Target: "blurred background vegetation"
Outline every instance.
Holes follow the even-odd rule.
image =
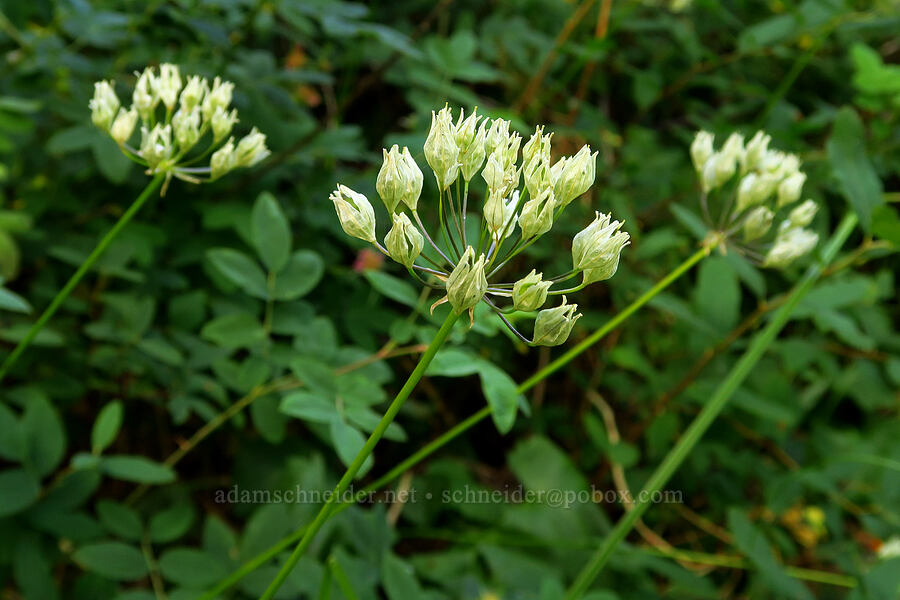
[[[580,294],[581,318],[569,344],[594,330],[694,251],[701,233],[690,228],[699,193],[687,151],[694,130],[770,132],[775,147],[800,154],[809,177],[804,191],[823,207],[815,224],[823,240],[851,204],[864,223],[670,484],[684,502],[655,505],[596,582],[591,598],[897,598],[900,581],[900,425],[900,314],[896,300],[900,152],[900,6],[891,0],[655,1],[595,0],[413,0],[363,3],[320,0],[15,0],[0,8],[0,356],[7,353],[146,180],[88,120],[93,81],[114,78],[124,87],[144,65],[174,62],[185,72],[232,79],[241,118],[266,133],[273,155],[264,164],[207,187],[177,183],[143,210],[41,335],[0,391],[0,597],[14,599],[190,599],[310,519],[316,505],[218,502],[217,490],[321,488],[332,486],[436,329],[426,297],[396,267],[342,234],[327,196],[338,180],[374,198],[382,146],[409,145],[419,164],[431,110],[450,103],[511,119],[522,135],[547,122],[557,152],[572,153],[584,142],[600,151],[596,185],[521,263],[540,260],[552,272],[568,270],[570,237],[599,209],[625,219],[633,240],[614,279]],[[557,598],[625,507],[620,502],[580,503],[564,508],[541,504],[440,502],[444,490],[638,490],[802,270],[763,272],[730,254],[711,256],[604,341],[527,395],[529,412],[504,436],[487,420],[390,486],[417,492],[418,502],[376,502],[345,511],[329,524],[282,590],[282,598]],[[485,314],[470,332],[456,331],[449,352],[414,394],[359,483],[365,484],[484,405],[483,373],[500,370],[520,382],[559,351],[526,349]],[[257,260],[254,220],[287,219],[301,273],[276,301],[265,302],[217,268],[216,253],[231,247]],[[278,567],[271,560],[222,597],[258,597]],[[831,134],[835,118],[854,112],[862,125],[848,142]],[[422,203],[436,196],[434,182],[427,181]]]

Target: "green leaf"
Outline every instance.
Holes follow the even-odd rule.
[[[758,570],[772,591],[794,598],[804,600],[811,600],[812,596],[806,587],[797,580],[791,578],[785,574],[770,547],[764,535],[748,518],[743,512],[736,508],[731,508],[728,512],[728,526],[734,536],[735,544]]]
[[[469,352],[455,348],[445,348],[438,351],[431,363],[426,371],[426,375],[433,376],[459,377],[473,374],[478,372],[481,366],[482,360]]]
[[[871,230],[873,212],[879,206],[883,204],[882,185],[866,153],[865,134],[863,123],[855,111],[849,107],[844,107],[839,112],[835,120],[831,135],[827,143],[827,151],[830,164],[839,182],[844,195],[856,212],[863,228],[867,232]]]
[[[65,453],[66,441],[65,431],[58,413],[54,406],[42,394],[34,394],[28,401],[22,419],[25,446],[26,450],[25,463],[38,475],[44,475],[53,471],[62,459]]]
[[[165,552],[160,556],[159,563],[161,574],[165,579],[174,583],[195,589],[203,588],[213,584],[228,574],[224,565],[211,555],[200,550],[192,548],[176,548]]]
[[[186,502],[178,502],[169,508],[154,515],[149,522],[149,533],[152,541],[158,543],[167,543],[175,540],[186,534],[194,522],[195,513],[192,505]]]
[[[123,504],[107,500],[100,500],[96,506],[97,515],[102,525],[110,532],[118,537],[134,541],[140,541],[143,535],[143,526],[139,515],[136,510]]]
[[[252,215],[252,231],[254,243],[261,259],[270,272],[277,273],[283,269],[288,261],[291,249],[291,233],[289,224],[276,199],[269,192],[264,192],[259,195],[254,205]]]
[[[0,457],[12,461],[21,462],[24,454],[24,430],[19,420],[14,412],[5,404],[0,401]]]
[[[387,554],[384,558],[382,564],[382,574],[385,591],[389,600],[405,600],[424,597],[424,593],[416,578],[412,567],[392,554]]]
[[[104,406],[94,423],[91,435],[91,445],[93,454],[101,454],[117,437],[123,420],[123,409],[121,401],[113,401]]]
[[[297,299],[309,293],[320,281],[324,273],[324,262],[318,254],[310,250],[299,250],[291,256],[285,268],[274,277],[273,298],[280,301],[288,301]]]
[[[304,356],[295,359],[290,362],[290,368],[297,378],[304,383],[304,385],[312,391],[329,398],[334,397],[337,392],[337,377],[331,367],[324,363],[308,357]]]
[[[126,481],[150,484],[165,484],[175,481],[176,475],[172,468],[156,462],[142,456],[122,455],[102,456],[99,463],[100,469],[110,477]]]
[[[269,299],[268,285],[266,275],[255,260],[241,252],[230,248],[216,248],[207,251],[206,255],[208,259],[223,276],[242,289],[251,296],[265,300]]]
[[[117,184],[123,183],[128,177],[133,165],[132,161],[124,155],[116,143],[109,137],[105,135],[101,135],[96,137],[92,146],[94,156],[100,171],[110,182]]]
[[[81,547],[72,554],[72,559],[84,569],[114,580],[130,581],[142,578],[147,574],[147,565],[141,552],[133,546],[118,542],[102,542]]]
[[[328,424],[340,418],[334,402],[317,394],[306,392],[295,392],[282,399],[279,409],[284,414],[305,420]]]
[[[345,466],[349,466],[363,447],[366,439],[360,431],[346,423],[340,419],[333,419],[331,423],[330,431],[335,450]],[[363,463],[357,474],[357,478],[363,477],[373,465],[373,458],[370,454]]]
[[[699,270],[698,281],[694,294],[694,303],[699,315],[721,332],[730,331],[737,323],[740,316],[740,288],[736,274],[730,263],[723,257],[715,256],[708,258],[701,263]]]
[[[381,294],[395,301],[413,308],[417,307],[418,301],[418,295],[415,289],[409,282],[399,279],[381,271],[368,269],[363,274],[372,286]]]
[[[505,434],[511,429],[515,421],[519,402],[525,399],[518,393],[516,383],[502,370],[488,363],[483,363],[479,369],[483,392],[490,407],[492,418],[498,430]]]
[[[708,229],[705,223],[692,211],[678,204],[673,203],[670,208],[676,219],[683,225],[698,239],[702,239],[706,236]]]
[[[5,288],[0,287],[0,310],[7,310],[13,312],[17,312],[26,314],[30,314],[33,310],[30,304],[23,298],[17,294]]]
[[[288,418],[279,409],[280,401],[275,395],[267,395],[256,399],[250,406],[250,416],[255,428],[266,441],[275,444],[279,444],[284,440]]]
[[[872,221],[872,234],[885,240],[889,241],[896,246],[900,246],[900,217],[897,210],[887,205],[882,205],[877,207],[873,210]]]
[[[40,491],[40,482],[29,473],[22,469],[8,469],[0,472],[0,517],[4,517],[18,513],[32,504],[37,498]]]
[[[222,347],[232,349],[256,345],[266,340],[268,336],[264,328],[257,318],[247,313],[234,313],[215,318],[206,324],[201,331],[201,337]]]

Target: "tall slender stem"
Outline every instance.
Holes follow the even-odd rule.
[[[40,317],[31,327],[25,336],[17,345],[12,352],[4,361],[0,367],[0,382],[4,378],[10,369],[62,304],[115,238],[159,187],[165,178],[165,174],[158,174],[150,182],[111,229],[100,241],[91,253],[60,291],[56,295]]]
[[[567,593],[566,600],[576,600],[583,595],[600,572],[615,549],[650,506],[649,499],[664,486],[722,410],[729,399],[749,374],[789,319],[795,308],[836,255],[858,222],[855,212],[846,214],[822,254],[821,260],[813,264],[793,290],[788,299],[776,312],[769,323],[754,339],[742,357],[735,365],[676,445],[667,455],[645,485],[644,490],[637,496],[633,509],[623,516],[576,579]]]
[[[713,246],[707,245],[697,251],[681,264],[627,307],[616,315],[595,332],[571,348],[562,355],[538,371],[519,386],[525,390],[530,389],[554,372],[561,368],[598,341],[662,291],[711,252]]]
[[[424,374],[437,352],[446,340],[459,316],[455,312],[451,311],[404,385],[398,393],[360,451],[334,489],[327,502],[322,507],[314,520],[306,530],[293,552],[261,597],[261,600],[271,600],[309,546],[318,532],[331,515],[337,501],[346,491],[365,461],[370,456],[386,430]]]
[[[713,241],[711,245],[700,249],[640,297],[587,338],[567,352],[540,370],[533,376],[517,387],[517,393],[524,393],[593,345],[711,252],[717,243]],[[370,493],[383,487],[417,465],[455,439],[486,419],[491,415],[491,407],[485,406],[430,442],[396,465],[382,476],[360,490],[356,495],[353,503],[342,503],[333,509],[332,516],[365,499]],[[245,563],[202,595],[198,600],[212,600],[249,574],[269,561],[303,537],[309,526],[303,526]]]

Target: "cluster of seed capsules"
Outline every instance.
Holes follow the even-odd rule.
[[[237,109],[230,109],[234,84],[216,77],[211,86],[207,79],[195,75],[188,77],[184,85],[178,66],[170,64],[161,64],[157,73],[152,66],[137,74],[130,108],[123,107],[115,91],[113,81],[99,81],[94,84],[94,97],[89,103],[94,124],[110,135],[125,155],[145,167],[149,175],[166,174],[166,183],[173,177],[195,183],[216,180],[236,168],[253,166],[269,155],[264,135],[254,128],[236,144],[231,132],[238,119]],[[129,144],[140,120],[140,140],[136,148]],[[208,166],[197,166],[208,159]]]
[[[807,228],[817,212],[817,203],[809,198],[798,205],[806,175],[800,169],[798,156],[769,148],[770,136],[759,130],[745,146],[743,135],[732,133],[717,152],[714,148],[714,135],[702,130],[696,135],[690,149],[691,158],[702,187],[701,201],[704,217],[714,235],[756,263],[766,267],[784,268],[812,250],[818,242],[818,235]],[[708,196],[714,192],[719,203],[710,203]],[[719,208],[718,215],[712,215],[714,206]]]
[[[594,221],[572,239],[572,270],[546,279],[536,269],[512,282],[497,282],[497,275],[512,259],[547,233],[568,204],[587,191],[594,182],[597,156],[586,144],[577,154],[551,161],[550,136],[540,126],[524,145],[506,119],[482,119],[475,110],[467,117],[461,108],[455,123],[449,106],[432,115],[431,128],[424,145],[424,155],[435,176],[440,197],[427,208],[436,213],[442,244],[438,244],[420,219],[418,208],[424,176],[407,148],[384,150],[384,161],[376,180],[376,189],[393,221],[382,243],[378,242],[374,210],[366,196],[341,185],[330,195],[345,233],[375,245],[380,251],[405,267],[421,282],[446,292],[435,305],[448,301],[457,315],[468,311],[472,322],[475,305],[484,301],[523,342],[532,345],[556,346],[565,342],[578,318],[577,305],[567,303],[567,297],[591,283],[609,279],[616,272],[622,248],[629,243],[629,234],[621,230],[622,223],[598,212]],[[467,228],[469,216],[469,185],[480,171],[485,184],[479,227]],[[532,339],[521,334],[506,316],[513,312],[530,313],[537,311]],[[561,296],[560,306],[542,309],[550,296]],[[580,276],[580,281],[563,290],[563,283]]]

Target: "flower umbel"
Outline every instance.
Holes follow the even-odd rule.
[[[589,190],[595,179],[597,153],[584,146],[575,155],[551,160],[551,135],[539,126],[520,152],[522,137],[510,130],[511,122],[501,119],[484,119],[474,111],[467,115],[461,110],[455,123],[449,106],[432,114],[431,128],[424,145],[424,155],[436,179],[439,197],[426,203],[440,226],[439,236],[431,236],[419,213],[423,176],[408,148],[385,148],[375,187],[393,222],[382,246],[377,240],[374,211],[365,196],[342,185],[331,195],[342,228],[349,235],[371,243],[380,251],[406,267],[420,282],[446,294],[436,304],[448,302],[457,315],[468,311],[472,320],[476,306],[483,301],[525,344],[554,346],[565,342],[579,316],[576,304],[567,304],[565,294],[575,293],[591,283],[608,279],[615,273],[622,249],[629,243],[629,234],[621,230],[622,223],[598,212],[595,221],[573,239],[573,270],[547,279],[535,269],[509,283],[497,281],[497,275],[549,230],[567,205]],[[482,195],[480,229],[467,230],[470,185],[480,170],[484,184]],[[506,315],[515,314],[515,319],[530,317],[536,312],[533,340],[519,332]],[[541,311],[550,296],[564,296],[562,305]],[[564,282],[581,276],[581,283],[562,290]],[[477,244],[471,233],[481,230]],[[501,307],[504,298],[511,303]]]
[[[101,81],[96,83],[94,96],[89,104],[94,124],[109,134],[126,156],[147,167],[147,175],[166,174],[166,183],[162,189],[163,195],[172,176],[193,183],[212,182],[235,168],[252,166],[269,155],[264,135],[254,129],[235,145],[232,139],[227,139],[238,119],[236,110],[228,110],[234,85],[216,78],[211,88],[206,79],[196,75],[189,77],[184,85],[179,68],[171,64],[161,64],[158,75],[152,66],[137,75],[130,109],[121,108],[111,82]],[[133,148],[129,143],[140,119],[141,141]],[[209,166],[194,165],[209,156]]]
[[[715,151],[713,134],[700,130],[691,145],[690,154],[702,186],[701,202],[706,223],[714,232],[711,236],[722,241],[763,267],[784,268],[813,249],[818,241],[818,235],[806,228],[812,221],[818,207],[813,200],[807,200],[792,210],[788,210],[801,196],[806,174],[800,171],[800,162],[797,156],[769,148],[771,137],[760,130],[744,145],[743,136],[733,133],[719,151]],[[714,193],[721,202],[717,205],[710,203],[709,198]],[[713,215],[716,205],[720,208],[717,216]]]

